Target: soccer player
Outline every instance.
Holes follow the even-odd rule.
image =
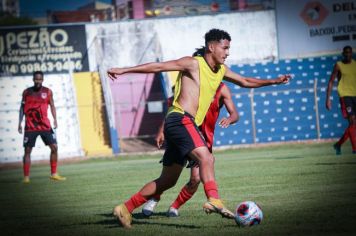
[[[57,172],[58,149],[55,135],[52,129],[47,113],[48,109],[48,105],[50,105],[50,109],[54,120],[54,128],[57,128],[56,110],[53,99],[53,94],[50,88],[42,86],[44,77],[42,71],[35,71],[33,74],[33,78],[34,86],[31,87],[24,90],[19,113],[18,133],[22,134],[22,127],[21,123],[25,115],[25,129],[23,143],[24,148],[23,167],[24,178],[23,183],[30,183],[30,169],[31,161],[30,157],[32,149],[35,145],[37,137],[40,136],[45,144],[49,146],[51,151],[50,156],[50,160],[51,174],[50,179],[52,180],[61,181],[67,178],[60,176]]]
[[[225,117],[220,120],[219,125],[224,128],[230,127],[228,126],[238,121],[239,117],[236,108],[233,103],[230,90],[224,83],[221,83],[216,92],[214,99],[210,105],[209,109],[202,124],[199,128],[206,141],[208,149],[212,153],[213,140],[214,138],[215,125],[218,119],[222,106],[225,105],[226,108],[229,114],[229,117]],[[179,216],[178,209],[190,199],[194,194],[197,190],[200,182],[199,173],[199,166],[192,163],[188,163],[191,170],[190,179],[186,185],[182,188],[177,198],[171,205],[167,213],[167,217],[175,217]],[[155,195],[145,204],[142,210],[142,213],[147,216],[152,215],[155,207],[160,199],[161,195]],[[164,138],[163,129],[160,127],[156,140],[159,149],[162,145]]]
[[[342,53],[343,59],[335,64],[331,75],[328,84],[327,92],[326,97],[326,108],[331,111],[331,103],[330,96],[332,89],[334,81],[337,77],[338,81],[338,86],[337,88],[340,100],[341,108],[343,117],[348,119],[349,124],[344,133],[342,137],[333,145],[337,155],[341,155],[341,146],[349,137],[352,145],[352,150],[353,154],[356,154],[356,61],[352,59],[352,46],[345,46]]]
[[[225,207],[220,198],[214,172],[214,159],[212,153],[210,153],[205,141],[198,128],[202,123],[213,97],[218,87],[223,79],[229,81],[242,87],[254,88],[276,84],[286,84],[289,80],[291,75],[283,75],[275,79],[266,80],[244,77],[231,71],[224,63],[229,53],[231,37],[227,32],[217,29],[213,29],[205,34],[205,51],[204,56],[191,57],[189,56],[170,61],[149,63],[127,68],[112,68],[108,70],[108,77],[113,80],[117,79],[119,75],[127,73],[156,73],[166,71],[180,71],[175,86],[175,90],[173,104],[169,110],[165,119],[164,133],[167,145],[163,158],[163,166],[161,174],[158,178],[148,183],[128,200],[123,204],[118,205],[114,209],[114,214],[122,225],[126,228],[131,228],[132,214],[133,210],[137,208],[143,204],[153,196],[162,193],[175,185],[188,158],[195,161],[199,166],[199,174],[208,201],[203,205],[203,209],[207,212],[211,212],[220,214],[224,217],[233,218],[234,214]]]

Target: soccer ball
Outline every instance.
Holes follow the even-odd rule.
[[[235,215],[235,220],[237,224],[241,227],[246,227],[260,224],[263,218],[263,213],[261,209],[255,202],[249,201],[244,201],[239,204],[236,208]]]

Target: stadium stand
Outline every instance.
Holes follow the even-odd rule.
[[[338,138],[343,132],[348,123],[342,118],[339,105],[337,91],[335,86],[332,93],[333,101],[333,108],[331,112],[327,111],[325,107],[325,97],[327,84],[330,77],[331,71],[336,61],[340,59],[338,56],[325,56],[319,57],[285,60],[244,65],[233,65],[231,70],[246,76],[253,76],[263,78],[273,78],[281,74],[292,74],[293,78],[291,82],[284,86],[270,86],[252,90],[246,89],[227,83],[231,90],[236,105],[240,115],[240,121],[228,129],[217,128],[215,136],[215,146],[261,143]],[[228,114],[225,109],[221,112],[221,116]]]

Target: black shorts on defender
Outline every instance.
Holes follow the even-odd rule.
[[[194,117],[187,113],[182,114],[176,112],[172,112],[166,117],[165,122],[164,129],[164,133],[166,141],[166,149],[163,158],[163,166],[170,166],[175,163],[180,165],[185,166],[187,161],[188,156],[187,155],[193,150],[198,147],[207,146],[205,141],[200,131],[194,121]]]
[[[50,131],[25,131],[23,143],[24,148],[25,147],[34,147],[36,142],[37,137],[40,136],[43,141],[45,145],[57,144],[56,137],[56,136],[53,130],[48,130]]]
[[[346,97],[341,97],[340,100],[341,107],[342,113],[344,118],[346,118],[353,115],[356,115],[356,96],[344,96]]]

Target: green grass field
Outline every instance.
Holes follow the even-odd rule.
[[[335,156],[330,142],[321,144],[291,144],[280,146],[252,148],[216,152],[216,175],[219,185],[220,194],[227,206],[233,210],[239,202],[246,200],[256,201],[262,208],[265,217],[261,225],[249,228],[239,228],[233,220],[224,219],[217,215],[207,215],[201,210],[205,197],[201,185],[195,196],[180,209],[180,218],[166,218],[165,213],[171,202],[188,179],[189,171],[185,170],[176,186],[165,193],[157,207],[157,213],[150,218],[144,218],[139,207],[133,214],[133,229],[127,230],[120,227],[111,213],[114,206],[124,201],[139,190],[144,184],[159,175],[161,167],[158,163],[160,156],[129,156],[112,158],[88,159],[77,163],[65,164],[59,167],[60,173],[68,178],[63,182],[50,182],[49,177],[49,166],[36,164],[31,169],[31,183],[27,185],[22,184],[22,168],[0,170],[1,235],[90,235],[214,235],[356,235],[356,155],[352,155],[350,146],[343,147],[343,155]]]

